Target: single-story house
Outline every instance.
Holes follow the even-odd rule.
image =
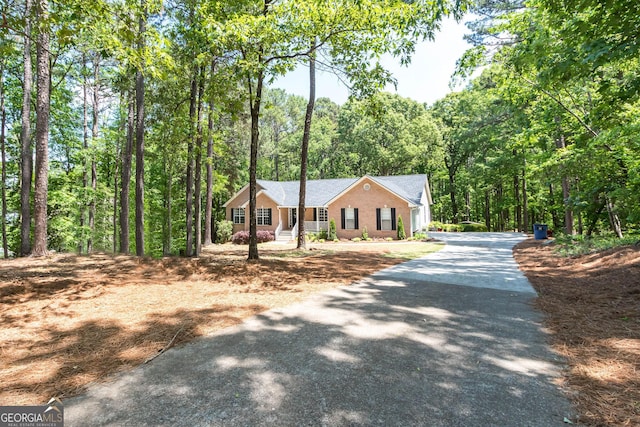
[[[365,226],[370,237],[396,237],[398,217],[402,217],[407,237],[427,226],[431,220],[430,206],[432,202],[426,175],[410,175],[377,177],[366,175],[360,178],[307,180],[304,220],[305,232],[327,231],[330,219],[335,219],[337,237],[349,239],[361,236]],[[282,182],[262,180],[257,180],[257,201],[256,210],[258,230],[272,231],[279,240],[287,240],[297,235],[298,206],[299,198],[299,181]],[[247,211],[249,204],[249,186],[247,185],[224,204],[227,220],[233,221],[233,232],[249,229],[249,217]]]

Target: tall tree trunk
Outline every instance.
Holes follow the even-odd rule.
[[[213,192],[213,154],[214,104],[214,96],[212,90],[211,98],[209,102],[208,121],[207,153],[206,162],[206,186],[205,209],[204,232],[204,245],[207,246],[212,244],[212,214]],[[211,76],[212,82],[215,72],[215,61],[212,61],[211,66]]]
[[[140,257],[144,255],[144,129],[145,122],[144,117],[144,93],[145,89],[144,82],[143,65],[140,64],[136,74],[136,175],[135,198],[135,226],[136,254]],[[141,14],[139,18],[138,52],[142,54],[145,46],[146,16],[146,11],[145,0],[141,0]]]
[[[82,86],[83,92],[83,149],[82,182],[82,199],[80,205],[79,219],[80,235],[78,241],[78,253],[82,254],[84,250],[85,230],[85,215],[88,179],[87,163],[88,149],[88,86],[86,64],[86,55],[83,53],[81,58],[82,62],[82,70],[83,82]]]
[[[554,206],[551,210],[553,224],[553,228],[557,228],[556,229],[560,228],[559,226],[560,222],[558,213]],[[555,205],[555,193],[553,183],[549,183],[549,187],[550,205]]]
[[[306,182],[307,178],[308,151],[310,136],[310,131],[315,101],[316,84],[315,67],[315,58],[316,38],[314,37],[311,46],[311,52],[309,56],[309,98],[305,114],[305,118],[301,150],[300,182],[299,185],[299,198],[298,213],[297,217],[298,225],[297,249],[307,249],[305,229],[304,225],[305,215]]]
[[[469,221],[471,217],[471,210],[470,212],[471,205],[470,207],[471,202],[471,198],[469,189],[467,188],[465,191],[465,220]]]
[[[121,184],[120,199],[120,253],[128,254],[130,246],[129,229],[129,210],[130,206],[129,199],[133,150],[133,145],[135,130],[135,106],[133,92],[131,90],[127,96],[128,111],[127,118],[127,130],[125,146],[122,152]]]
[[[613,203],[611,199],[608,195],[605,195],[605,201],[610,223],[613,230],[618,238],[622,239],[623,235],[620,221],[618,216],[615,211]]]
[[[166,190],[164,200],[164,204],[166,219],[164,228],[163,249],[163,256],[171,256],[172,227],[172,179],[173,179],[171,166],[169,163],[168,154],[165,150],[163,160],[165,176],[167,181],[165,186]]]
[[[526,169],[526,158],[525,161],[525,165],[522,171],[522,201],[523,223],[523,229],[526,233],[530,231],[529,226],[528,198],[527,190]]]
[[[3,255],[5,259],[9,257],[8,248],[6,224],[7,212],[6,187],[6,160],[5,137],[6,119],[5,102],[4,79],[4,60],[0,64],[0,138],[1,182],[0,187],[1,191],[2,213],[1,211],[2,217],[0,221],[1,228]]]
[[[23,96],[22,103],[21,132],[20,136],[21,146],[21,244],[20,255],[25,256],[31,252],[30,234],[31,230],[31,212],[30,208],[31,186],[33,167],[33,155],[31,141],[31,94],[33,77],[31,55],[31,21],[32,5],[31,0],[25,0],[25,28],[23,58]]]
[[[458,223],[458,208],[456,200],[455,187],[455,173],[449,169],[449,191],[451,203],[453,221],[454,225]]]
[[[196,148],[195,169],[195,186],[194,191],[195,207],[195,247],[194,254],[197,258],[200,255],[202,243],[202,205],[201,201],[202,167],[202,152],[203,130],[203,103],[205,76],[205,71],[203,66],[200,71],[200,76],[198,94],[197,119]]]
[[[185,254],[188,258],[193,255],[193,244],[194,240],[193,231],[193,202],[194,180],[194,146],[196,137],[196,113],[198,86],[198,68],[194,67],[191,83],[190,98],[189,120],[190,126],[190,133],[187,144],[187,159],[186,182],[186,243]]]
[[[487,231],[491,231],[491,204],[490,193],[489,189],[485,189],[485,199],[484,212],[485,224],[487,228]]]
[[[36,6],[38,21],[44,23],[40,29],[37,39],[37,65],[36,142],[34,215],[34,243],[32,255],[37,256],[47,255],[47,219],[48,173],[48,145],[50,102],[50,59],[49,47],[48,8],[48,0],[39,0]]]
[[[566,171],[564,166],[561,166],[561,184],[563,195],[564,216],[565,228],[565,233],[568,235],[574,235],[573,222],[574,222],[573,215],[573,211],[570,205],[570,186],[569,179],[566,175]],[[566,143],[564,133],[559,129],[559,134],[556,140],[556,146],[558,150],[562,150],[566,148]],[[556,123],[559,123],[559,118],[556,117]]]
[[[113,205],[112,224],[112,251],[114,254],[117,253],[118,245],[118,181],[120,162],[119,164],[121,145],[118,139],[116,143],[116,150],[114,160],[113,192],[113,197],[112,201]],[[120,130],[120,135],[124,134],[124,125]]]
[[[259,118],[263,85],[263,73],[259,71],[256,83],[256,90],[254,95],[250,97],[251,131],[250,165],[249,194],[249,244],[248,261],[254,261],[259,259],[257,243],[257,229],[256,208],[257,202],[256,198],[257,194],[256,176],[259,133]],[[247,84],[251,87],[252,82],[249,76]]]
[[[514,197],[516,202],[515,211],[516,231],[523,231],[522,222],[522,207],[520,189],[520,178],[518,173],[516,173],[513,178],[514,190]],[[517,150],[513,149],[513,154],[514,158],[517,158]]]
[[[91,162],[91,193],[89,209],[89,233],[87,243],[87,253],[93,252],[93,237],[95,230],[96,196],[97,184],[97,168],[95,156],[96,146],[99,129],[99,91],[100,87],[99,82],[100,63],[98,54],[95,54],[93,61],[93,77],[94,81],[93,87],[92,110],[92,139]]]

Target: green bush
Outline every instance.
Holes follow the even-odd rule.
[[[363,240],[367,240],[369,237],[367,229],[367,227],[365,226],[362,232],[361,239]]]
[[[225,243],[230,242],[233,234],[233,222],[226,220],[216,221],[216,243]]]
[[[328,234],[327,230],[321,230],[317,235],[317,239],[322,240],[327,240],[328,238]]]
[[[398,216],[397,229],[397,236],[399,240],[403,240],[406,239],[406,234],[402,218],[401,216]]]
[[[361,240],[361,238],[357,237],[355,237],[351,239],[353,242],[360,242]]]
[[[467,232],[488,232],[487,228],[485,224],[477,223],[465,223],[467,224],[462,224],[462,230],[460,231]]]
[[[462,231],[462,225],[458,224],[442,224],[442,230],[446,232],[458,232]]]
[[[337,238],[336,228],[336,224],[334,219],[331,219],[329,225],[329,229],[327,239],[330,240],[334,240],[334,242]]]
[[[393,241],[393,238],[392,237],[389,237],[385,238],[385,241]]]
[[[413,237],[415,241],[416,240],[422,240],[427,238],[428,237],[426,233],[422,233],[418,232],[419,233],[415,233]]]

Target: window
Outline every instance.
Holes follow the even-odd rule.
[[[358,208],[341,208],[341,221],[342,229],[359,229],[358,216]]]
[[[328,212],[327,208],[318,208],[318,218],[317,220],[321,222],[324,222],[328,221]]]
[[[377,230],[386,230],[388,231],[396,229],[395,212],[395,208],[376,208],[377,226]]]
[[[347,208],[345,211],[345,228],[348,229],[355,229],[355,213],[354,208]]]
[[[381,230],[392,230],[391,225],[391,208],[382,208],[381,211]]]
[[[245,222],[245,209],[243,208],[237,208],[233,209],[232,207],[232,213],[233,223],[236,224],[244,224]]]
[[[271,208],[257,208],[256,213],[257,221],[257,225],[272,225],[272,221]]]

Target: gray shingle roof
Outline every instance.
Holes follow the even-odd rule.
[[[339,179],[311,180],[307,181],[305,205],[311,207],[327,206],[328,202],[337,196],[361,178],[343,178]],[[404,175],[401,176],[370,177],[371,179],[414,204],[419,206],[427,175]],[[298,205],[299,195],[299,181],[288,181],[282,182],[262,180],[257,180],[257,184],[262,187],[263,191],[279,205],[293,207]]]

